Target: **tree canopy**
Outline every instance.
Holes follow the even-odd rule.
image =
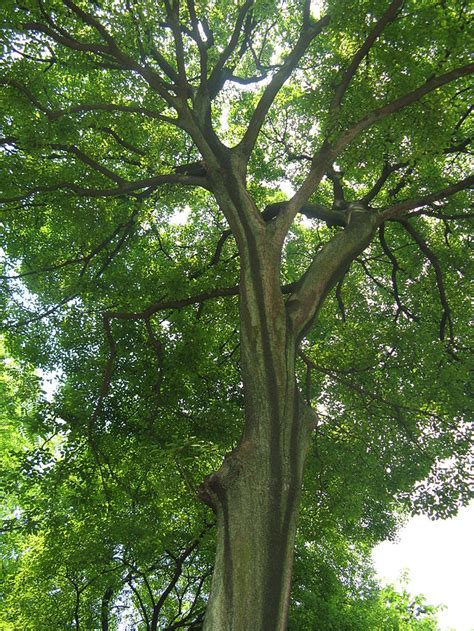
[[[255,546],[266,527],[258,519],[273,505],[296,553],[289,626],[295,629],[366,629],[435,628],[430,608],[407,606],[408,597],[381,592],[371,581],[370,548],[393,534],[403,512],[425,512],[435,518],[451,516],[471,498],[472,427],[467,373],[470,361],[469,282],[472,277],[469,196],[472,185],[472,89],[467,2],[361,0],[349,7],[343,1],[191,0],[3,0],[0,145],[2,293],[4,363],[1,452],[3,494],[1,623],[5,629],[113,628],[154,629],[200,628],[209,599],[212,570],[226,557],[222,591],[219,570],[214,573],[213,592],[239,609],[232,583],[238,540],[232,525],[240,510],[244,540],[255,521]],[[260,504],[251,498],[275,486],[279,494]],[[251,574],[253,552],[243,549],[243,569]],[[254,481],[236,494],[233,477]],[[275,619],[285,625],[285,596]],[[281,560],[289,582],[291,557]],[[41,377],[54,380],[50,393]]]

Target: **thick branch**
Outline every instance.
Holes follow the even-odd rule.
[[[222,84],[223,70],[228,60],[235,50],[237,46],[245,17],[250,9],[254,5],[254,0],[246,0],[239,10],[232,35],[226,47],[222,52],[213,69],[208,80],[209,90],[211,98],[215,96],[219,90]]]
[[[344,227],[347,223],[346,214],[343,210],[332,209],[318,203],[307,203],[299,208],[299,213],[311,219],[318,219],[326,222],[328,226],[340,226]],[[267,222],[278,217],[279,214],[284,211],[288,203],[289,202],[278,202],[267,205],[262,214],[262,218]]]
[[[402,5],[404,0],[393,0],[383,15],[377,22],[359,50],[356,53],[336,89],[330,106],[330,110],[336,110],[340,105],[346,91],[361,62],[366,56],[377,39],[387,25],[395,19],[399,10]]]
[[[121,187],[125,184],[125,180],[121,177],[109,169],[92,158],[74,145],[70,145],[52,144],[51,147],[74,155],[85,164],[89,166],[94,170],[116,183]]]
[[[305,273],[295,285],[296,286],[287,303],[287,312],[293,326],[293,331],[296,338],[301,338],[314,319],[327,294],[346,273],[351,262],[365,249],[372,239],[376,226],[376,215],[371,212],[356,212],[353,216],[345,230],[338,233],[318,251]]]
[[[367,205],[376,197],[381,190],[384,185],[391,174],[399,170],[408,166],[408,163],[399,163],[391,165],[389,163],[385,163],[382,169],[382,171],[379,177],[374,184],[371,189],[361,200]]]
[[[108,56],[109,48],[103,44],[83,42],[75,39],[68,33],[50,21],[53,28],[51,28],[41,23],[32,21],[34,22],[27,22],[22,25],[23,31],[34,31],[42,33],[51,37],[54,41],[71,49],[83,52],[91,52],[101,56]]]
[[[244,158],[248,159],[252,151],[268,112],[276,96],[283,85],[288,79],[307,49],[312,40],[318,35],[329,22],[329,16],[325,16],[324,18],[302,30],[297,42],[281,67],[275,74],[263,93],[253,113],[244,136],[236,149]]]
[[[333,200],[333,208],[339,208],[347,205],[345,198],[344,190],[342,184],[342,173],[338,172],[331,166],[326,174],[327,178],[331,181],[333,188],[334,199]]]
[[[460,213],[448,214],[450,215],[444,213],[434,205],[432,205],[428,208],[424,208],[413,212],[406,215],[407,218],[418,216],[427,216],[436,218],[441,220],[445,222],[450,221],[466,220],[470,220],[474,219],[474,213]]]
[[[101,631],[109,631],[109,612],[110,602],[112,598],[114,593],[114,589],[112,587],[108,587],[105,591],[102,597],[101,602]]]
[[[299,213],[310,219],[318,219],[324,221],[329,227],[336,226],[341,226],[343,227],[347,225],[347,215],[343,210],[331,209],[317,203],[306,203],[299,209]]]
[[[151,305],[143,310],[138,312],[107,312],[103,315],[109,319],[134,320],[144,320],[148,319],[157,312],[183,308],[189,306],[203,303],[216,298],[226,297],[230,297],[239,295],[239,286],[237,286],[211,290],[189,297],[173,300],[164,300]],[[295,288],[297,283],[291,283],[281,287],[282,294],[290,294]]]
[[[186,73],[186,59],[181,31],[179,23],[179,2],[170,2],[170,0],[164,0],[165,5],[175,44],[175,52],[178,71],[178,84],[181,96],[186,98],[188,90],[188,85]]]
[[[361,131],[366,129],[375,123],[400,110],[418,101],[427,94],[461,77],[474,73],[474,62],[458,68],[454,69],[449,72],[442,75],[430,78],[421,86],[416,89],[373,111],[357,122],[338,139],[334,145],[334,149],[338,155]]]
[[[187,4],[192,26],[192,36],[198,47],[200,58],[200,83],[201,87],[205,86],[207,80],[208,58],[207,50],[209,46],[209,38],[206,42],[201,36],[199,25],[199,21],[196,14],[196,10],[194,0],[187,0]],[[209,29],[208,31],[208,38],[209,36]]]
[[[148,320],[154,314],[160,311],[179,309],[204,302],[216,298],[222,297],[235,296],[239,294],[239,286],[225,288],[212,290],[189,297],[175,300],[164,300],[149,306],[142,311],[136,312],[108,312],[104,315],[109,319],[134,320]]]
[[[222,233],[216,246],[214,254],[209,264],[210,268],[219,262],[222,252],[224,245],[228,238],[232,235],[232,231],[229,229],[225,229]]]
[[[94,28],[107,43],[109,48],[113,50],[117,49],[117,45],[115,41],[103,25],[90,14],[85,12],[78,6],[70,0],[62,0],[63,3],[85,23]]]
[[[379,216],[378,221],[381,223],[387,220],[397,218],[410,210],[428,205],[435,201],[446,198],[459,192],[471,188],[474,184],[474,176],[470,176],[460,181],[450,185],[445,188],[430,194],[414,199],[405,200],[386,209],[379,210]]]

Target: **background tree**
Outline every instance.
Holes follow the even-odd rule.
[[[468,500],[469,428],[466,420],[468,229],[467,193],[474,180],[469,174],[470,74],[466,3],[361,1],[349,12],[342,2],[328,2],[317,17],[311,2],[118,2],[31,1],[5,3],[2,152],[5,273],[2,278],[9,353],[46,371],[55,370],[60,384],[53,402],[34,415],[35,434],[58,440],[38,449],[28,467],[41,481],[31,511],[44,515],[59,483],[63,491],[53,513],[62,514],[65,549],[83,541],[89,560],[98,544],[123,584],[115,556],[135,562],[126,542],[153,540],[136,558],[165,554],[172,565],[213,519],[195,495],[213,508],[217,521],[214,573],[204,629],[282,629],[286,627],[298,508],[301,502],[301,534],[306,545],[324,540],[324,532],[341,528],[345,537],[372,544],[392,531],[396,502],[443,517]],[[117,583],[84,575],[86,559],[65,571],[71,599],[100,590],[105,608]],[[158,600],[142,605],[145,582],[134,569],[134,595],[146,624],[151,624]],[[123,533],[107,550],[98,519],[99,511]],[[72,523],[78,513],[86,524],[92,511],[96,527],[86,538]],[[31,567],[42,560],[40,540],[31,549]],[[175,549],[155,545],[162,529],[166,542],[175,537]]]

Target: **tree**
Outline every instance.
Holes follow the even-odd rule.
[[[466,4],[367,0],[350,8],[335,0],[320,9],[308,0],[273,3],[262,0],[197,2],[30,0],[9,2],[4,26],[2,152],[3,191],[0,199],[5,219],[5,309],[10,353],[45,370],[56,370],[60,386],[51,407],[36,419],[38,432],[62,437],[55,464],[62,472],[84,443],[89,451],[79,470],[87,485],[90,457],[102,475],[103,495],[118,479],[134,506],[146,506],[139,494],[167,488],[170,513],[174,494],[195,494],[214,511],[217,522],[215,563],[204,629],[285,629],[287,619],[297,518],[302,496],[301,527],[312,540],[311,527],[342,514],[354,531],[370,526],[372,540],[391,528],[395,500],[439,516],[451,513],[469,498],[467,479],[469,439],[466,411],[468,212],[465,204],[474,179],[469,175],[470,73]],[[163,457],[163,477],[152,462],[134,486],[133,457],[140,463]]]

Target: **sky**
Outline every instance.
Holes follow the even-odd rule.
[[[374,549],[373,558],[378,575],[382,580],[395,583],[404,569],[408,570],[410,580],[408,588],[411,593],[425,595],[429,604],[444,604],[447,608],[439,614],[441,630],[474,631],[474,502],[467,507],[462,508],[456,517],[446,520],[432,521],[423,516],[417,516],[410,519],[400,531],[396,542],[383,542]]]

